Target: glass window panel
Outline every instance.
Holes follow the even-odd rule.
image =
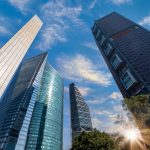
[[[123,83],[123,84],[125,87],[127,89],[133,85],[136,81],[132,75],[128,70],[121,78],[121,80]]]

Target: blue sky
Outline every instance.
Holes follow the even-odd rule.
[[[49,51],[49,56],[48,61],[55,69],[61,73],[64,78],[64,86],[65,84],[64,93],[64,150],[68,150],[70,143],[70,120],[68,87],[69,83],[74,82],[76,83],[90,108],[93,126],[99,129],[109,132],[115,131],[115,127],[114,122],[117,114],[122,114],[126,120],[126,117],[122,110],[121,103],[122,97],[100,53],[96,46],[90,29],[92,26],[95,20],[108,14],[115,11],[142,25],[148,29],[150,29],[150,0],[74,0],[0,0],[0,46],[2,47],[7,40],[11,38],[35,13],[40,17],[44,24],[38,35],[27,53],[26,57],[30,57],[45,51]]]

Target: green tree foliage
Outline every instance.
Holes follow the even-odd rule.
[[[137,95],[139,96],[134,96],[129,99],[126,98],[123,103],[124,103],[123,105],[130,111],[133,117],[136,122],[137,125],[140,130],[145,143],[147,145],[147,149],[150,149],[150,96],[148,95]]]
[[[73,143],[72,148],[71,150],[117,150],[117,144],[115,140],[109,135],[103,132],[102,132],[95,130],[91,132],[83,132],[77,137],[75,139]]]
[[[124,101],[124,105],[125,103],[127,107],[130,111],[135,119],[138,126],[140,128],[150,127],[150,102],[149,95],[137,95],[139,96],[134,96],[129,99],[126,98]]]

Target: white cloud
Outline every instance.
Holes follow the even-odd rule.
[[[124,111],[122,105],[116,105],[114,106],[113,107],[114,111],[118,112],[119,113]]]
[[[88,100],[87,103],[94,105],[101,104],[105,101],[98,99],[94,99],[92,100]]]
[[[132,0],[109,0],[116,5],[119,5],[132,2]]]
[[[66,37],[62,35],[64,35],[64,30],[62,30],[62,27],[60,25],[56,24],[51,24],[53,25],[48,26],[43,29],[41,34],[42,38],[42,42],[41,40],[39,47],[41,50],[46,50],[50,48],[56,41],[65,42],[67,41]]]
[[[112,123],[116,120],[117,113],[112,111],[113,112],[111,112],[107,110],[95,110],[97,109],[93,110],[92,109],[91,114],[100,116],[104,116],[108,118]]]
[[[92,93],[93,90],[91,88],[87,87],[78,87],[79,91],[81,92],[82,96],[86,96]]]
[[[146,25],[150,26],[150,15],[145,17],[138,23],[141,25]]]
[[[97,0],[93,0],[89,6],[89,9],[93,9],[95,6],[97,2]]]
[[[92,110],[92,114],[101,115],[112,115],[112,113],[106,110],[98,110],[94,109],[96,110]]]
[[[82,45],[84,46],[91,49],[95,50],[99,50],[98,49],[95,43],[93,42],[87,42]]]
[[[77,86],[77,87],[79,90],[82,96],[86,96],[92,93],[93,91],[94,90],[88,87],[82,87],[84,86],[80,87],[82,86]],[[69,93],[69,87],[64,87],[64,91],[67,93]]]
[[[2,17],[1,15],[0,20],[0,32],[2,36],[5,35],[3,36],[11,34],[10,27],[9,27],[11,23],[9,22],[12,21],[8,18],[6,17]]]
[[[31,0],[8,0],[12,6],[13,6],[19,9],[21,12],[22,13],[24,14],[27,13],[28,9],[28,5],[30,1]]]
[[[93,128],[100,129],[101,127],[102,122],[97,118],[92,118],[92,124]]]
[[[92,105],[96,105],[101,104],[105,102],[110,98],[107,96],[101,97],[103,96],[95,96],[97,97],[93,97],[93,99],[89,100],[87,100],[87,104],[88,103]]]
[[[9,33],[9,31],[5,26],[1,26],[0,24],[0,33],[6,35],[10,34]]]
[[[94,99],[88,100],[87,99],[87,103],[94,105],[96,105],[104,103],[111,100],[117,100],[118,102],[123,99],[122,95],[118,92],[113,92],[112,94],[103,96],[103,97],[98,96],[94,97],[92,98]]]
[[[64,92],[69,93],[69,87],[64,87]]]
[[[123,98],[120,92],[113,92],[109,97],[114,100],[122,100]]]
[[[57,58],[57,63],[59,67],[61,73],[64,77],[64,78],[75,81],[79,82],[84,81],[89,81],[87,82],[98,84],[106,87],[110,85],[111,85],[111,79],[112,77],[110,73],[106,73],[102,71],[101,72],[101,68],[99,68],[99,65],[91,61],[90,59],[83,55],[78,54],[74,56],[63,56],[59,58]]]
[[[83,22],[79,17],[82,11],[82,7],[80,6],[72,7],[66,6],[65,2],[61,0],[57,1],[49,0],[48,2],[41,7],[41,15],[43,19],[44,25],[42,31],[41,38],[40,42],[41,41],[38,46],[41,50],[47,50],[51,48],[55,43],[60,42],[66,42],[67,40],[66,33],[67,29],[72,27],[73,26],[80,26],[84,24]]]

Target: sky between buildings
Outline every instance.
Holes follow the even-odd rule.
[[[1,47],[35,14],[36,14],[40,17],[44,24],[38,35],[32,45],[25,58],[47,51],[49,52],[49,56],[48,61],[57,71],[61,73],[64,78],[64,83],[65,87],[64,92],[64,150],[68,150],[70,146],[70,117],[68,87],[69,83],[74,82],[76,83],[90,108],[93,126],[98,129],[110,132],[114,131],[115,126],[114,123],[117,114],[124,114],[121,105],[121,101],[122,97],[106,65],[95,43],[91,32],[91,28],[95,20],[100,18],[114,11],[115,11],[140,24],[150,30],[150,0],[0,0],[0,45]]]

